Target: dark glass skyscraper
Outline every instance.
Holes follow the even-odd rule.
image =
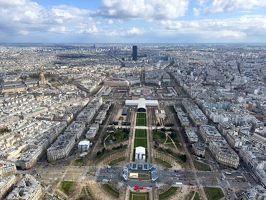
[[[132,56],[134,61],[137,61],[137,46],[133,46],[133,51]]]

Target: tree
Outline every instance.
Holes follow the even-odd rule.
[[[184,162],[186,162],[187,158],[185,154],[181,155],[178,157]]]
[[[170,136],[171,138],[175,138],[177,135],[177,133],[175,132],[171,132]]]
[[[161,132],[161,138],[165,139],[166,137],[165,133],[163,132]]]

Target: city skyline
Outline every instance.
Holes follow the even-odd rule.
[[[106,45],[68,44],[22,44],[0,45],[1,68],[0,77],[0,158],[0,199],[12,200],[27,199],[37,200],[42,199],[117,199],[134,200],[139,199],[139,195],[145,199],[159,199],[163,196],[167,199],[192,199],[191,194],[197,199],[266,199],[266,65],[266,44],[252,45],[217,44],[163,45],[135,45],[110,44]]]
[[[154,1],[150,0],[136,1],[130,0],[124,1],[120,0],[74,1],[51,1],[37,0],[33,1],[29,0],[13,0],[7,1],[5,0],[0,2],[1,10],[0,15],[1,19],[0,26],[0,42],[5,43],[264,43],[266,36],[266,15],[264,14],[266,9],[266,1],[226,0],[179,0],[181,1],[170,0],[166,3],[163,1]]]

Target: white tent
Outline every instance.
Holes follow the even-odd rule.
[[[143,98],[141,98],[137,100],[126,100],[125,104],[128,106],[137,106],[139,112],[140,111],[144,111],[145,113],[146,109],[146,106],[151,106],[158,107],[158,100],[147,100]]]
[[[135,160],[144,160],[145,158],[145,148],[140,146],[138,147],[136,147],[135,154]]]

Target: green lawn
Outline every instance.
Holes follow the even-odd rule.
[[[137,113],[136,126],[146,126],[146,113]]]
[[[142,193],[138,192],[130,192],[130,198],[128,199],[133,200],[149,200],[149,193],[144,193],[140,192]]]
[[[121,140],[125,138],[124,137],[125,133],[123,131],[119,131],[114,134],[116,136],[114,136],[117,140]]]
[[[141,139],[135,138],[134,147],[142,146],[143,147],[147,148],[147,139]]]
[[[177,190],[177,187],[172,187],[166,191],[165,192],[160,194],[159,196],[159,200],[169,199],[169,197],[175,194]]]
[[[193,200],[200,200],[200,198],[199,193],[196,193]]]
[[[172,168],[171,164],[167,162],[162,160],[163,159],[155,158],[155,161],[160,164],[164,167],[168,168]]]
[[[208,199],[213,200],[218,200],[224,197],[223,190],[222,192],[221,188],[209,187],[205,187],[205,191],[208,198]]]
[[[164,133],[163,134],[159,131],[153,131],[153,140],[156,142],[160,143],[164,143],[165,139],[165,137],[166,137]]]
[[[121,157],[119,158],[118,158],[114,160],[113,160],[108,164],[111,166],[112,166],[122,161],[126,160],[126,158],[125,157]]]
[[[136,126],[146,126],[146,118],[142,118],[144,119],[136,119]]]
[[[135,133],[135,137],[142,138],[147,138],[147,133],[145,129],[137,129]]]
[[[147,148],[147,134],[146,130],[138,129],[137,128],[135,132],[135,136],[134,147],[136,147],[141,146]]]
[[[194,200],[192,198],[195,192],[196,191],[191,191],[189,194],[188,200]]]
[[[187,161],[186,155],[184,154],[179,154],[174,152],[170,149],[169,148],[165,149],[160,147],[159,146],[157,150],[171,155],[176,158],[180,161],[184,163]]]
[[[85,155],[85,156],[77,158],[73,163],[74,166],[82,166],[86,165],[86,164],[88,160],[88,155]]]
[[[111,135],[109,137],[108,140],[110,139],[118,141],[120,140],[124,140],[128,139],[129,133],[129,129],[118,129],[114,130],[111,130],[108,132],[106,132],[108,136],[108,133]]]
[[[194,161],[194,165],[197,170],[202,171],[211,171],[211,169],[209,165],[207,164],[196,161]]]
[[[82,157],[77,159],[76,159],[74,163],[74,166],[83,166],[84,164],[84,157]]]
[[[137,113],[137,118],[145,118],[146,120],[146,113]]]
[[[73,181],[62,181],[60,184],[59,189],[64,193],[67,195],[69,195],[71,193],[70,190],[74,183]]]
[[[115,198],[119,198],[119,192],[115,190],[108,184],[103,184],[103,189],[106,191]]]
[[[188,200],[200,200],[200,198],[198,192],[192,191],[189,196]],[[194,198],[192,197],[194,196]],[[195,194],[196,195],[194,195],[194,194]]]

